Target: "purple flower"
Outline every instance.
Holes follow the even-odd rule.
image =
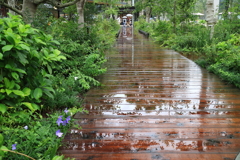
[[[62,118],[60,115],[58,119],[56,122],[58,125],[59,127],[62,122],[63,124]]]
[[[63,133],[59,130],[56,131],[56,136],[61,137],[62,137]]]
[[[67,108],[63,111],[67,114],[68,113],[68,109]]]
[[[66,123],[70,123],[69,122],[71,119],[69,115],[66,119]]]
[[[62,124],[64,126],[66,126],[67,122],[65,119]]]
[[[16,150],[16,145],[18,144],[13,144],[12,146],[12,150]]]
[[[24,130],[25,128],[27,131],[28,127],[29,126],[24,126]]]

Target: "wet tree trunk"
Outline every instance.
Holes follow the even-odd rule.
[[[8,0],[7,2],[9,6],[14,7],[15,7],[16,3],[15,0]],[[13,15],[17,14],[14,12],[15,11],[9,10],[9,13]]]
[[[77,12],[79,17],[78,20],[79,28],[85,27],[84,26],[84,7],[86,0],[79,0],[76,4],[77,8]]]
[[[211,31],[210,36],[210,38],[212,38],[214,33],[214,26],[216,22],[216,19],[214,13],[214,0],[207,0],[206,4],[207,12],[206,10],[207,15],[206,16],[207,26],[210,27]]]
[[[38,4],[34,4],[33,1],[29,0],[23,0],[22,12],[24,21],[27,23],[31,23],[33,20],[35,16],[37,10]]]
[[[150,23],[148,22],[150,22],[151,12],[152,8],[150,6],[146,7],[145,11],[146,9],[146,22]]]
[[[174,33],[176,33],[176,22],[177,24],[176,19],[176,1],[174,1],[174,8],[173,19],[174,29]]]

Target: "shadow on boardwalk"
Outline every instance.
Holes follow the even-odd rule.
[[[149,40],[137,33],[133,35],[133,31],[131,27],[124,27],[120,34],[115,47],[119,53],[113,54],[108,54],[108,72],[102,76],[103,87],[90,90],[85,99],[84,107],[89,110],[89,114],[76,114],[77,122],[83,128],[80,130],[72,129],[71,133],[67,134],[64,140],[64,145],[60,148],[59,152],[67,156],[81,160],[160,160],[233,160],[240,150],[240,90],[224,83],[214,75],[202,69],[193,62],[178,53],[171,50],[164,50]]]

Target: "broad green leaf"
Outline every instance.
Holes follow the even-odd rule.
[[[3,104],[0,104],[0,112],[2,112],[4,114],[6,112],[7,108],[7,106]],[[1,145],[0,144],[0,146],[1,146]]]
[[[61,52],[58,50],[56,49],[52,52],[56,55],[60,55]]]
[[[52,74],[52,70],[51,66],[47,65],[48,72],[51,74]]]
[[[13,68],[10,64],[6,64],[5,68],[9,69],[13,69]]]
[[[11,83],[8,78],[4,77],[4,83],[6,87],[6,88],[10,88],[11,87]]]
[[[2,48],[3,53],[12,49],[13,47],[13,45],[7,45],[3,47]]]
[[[22,90],[24,94],[24,96],[29,96],[31,93],[31,89],[29,88],[25,88]]]
[[[40,44],[46,45],[46,43],[42,41],[42,40],[38,38],[34,38],[37,43],[42,43]]]
[[[38,88],[36,88],[33,93],[33,97],[36,99],[40,99],[38,98],[42,97],[42,89]]]
[[[58,42],[59,41],[53,40],[51,41],[51,42],[56,44],[59,45],[61,44]]]
[[[48,90],[54,93],[55,93],[54,89],[51,87],[44,87],[44,89]]]
[[[52,160],[63,160],[64,157],[62,156],[54,156]]]
[[[9,95],[12,93],[12,90],[7,89],[5,90],[8,96]]]
[[[34,103],[32,103],[32,106],[34,110],[39,110],[40,109],[38,105]]]
[[[2,52],[1,54],[0,52],[0,60],[2,60],[3,56]]]
[[[18,28],[18,30],[20,33],[24,33],[26,30],[24,25],[20,24]]]
[[[16,80],[19,80],[19,75],[15,72],[11,72],[12,77]]]
[[[58,56],[58,58],[59,60],[64,59],[65,61],[66,57],[64,56],[60,56],[62,55]]]
[[[6,41],[3,41],[3,39],[0,43],[0,44],[5,46],[6,45]]]
[[[8,148],[4,146],[1,146],[0,149],[0,158],[3,157],[5,152],[8,152],[6,151],[1,151],[4,150],[8,150]]]
[[[5,36],[8,41],[13,45],[15,45],[16,44],[14,39],[15,39],[14,35],[13,34],[9,34]]]
[[[27,102],[22,102],[22,104],[29,108],[31,111],[35,111],[31,103]]]
[[[30,51],[30,47],[28,47],[28,46],[24,44],[20,44],[19,46],[23,49],[28,50],[26,51]]]
[[[0,146],[2,146],[4,138],[2,134],[0,134]],[[0,103],[0,105],[1,105],[1,104]]]
[[[22,91],[18,90],[12,90],[13,93],[19,96],[24,97],[25,95]]]
[[[13,70],[21,73],[26,74],[26,72],[24,70],[16,68],[13,69]]]
[[[54,99],[54,97],[52,93],[48,90],[45,90],[44,92],[49,98]]]
[[[26,55],[19,52],[17,52],[17,54],[21,63],[25,66],[25,64],[29,63],[29,62],[26,58],[28,57]]]

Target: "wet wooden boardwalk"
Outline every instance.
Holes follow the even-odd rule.
[[[196,65],[194,62],[186,58],[175,51],[162,49],[152,42],[137,33],[132,36],[132,28],[129,27],[122,30],[116,44],[117,54],[108,54],[108,72],[104,74],[101,81],[105,85],[89,91],[86,96],[84,107],[89,110],[89,114],[76,114],[77,122],[83,128],[80,130],[74,129],[64,138],[64,144],[58,151],[68,157],[74,158],[77,160],[187,160],[234,160],[240,149],[240,90],[224,83],[219,78]]]

